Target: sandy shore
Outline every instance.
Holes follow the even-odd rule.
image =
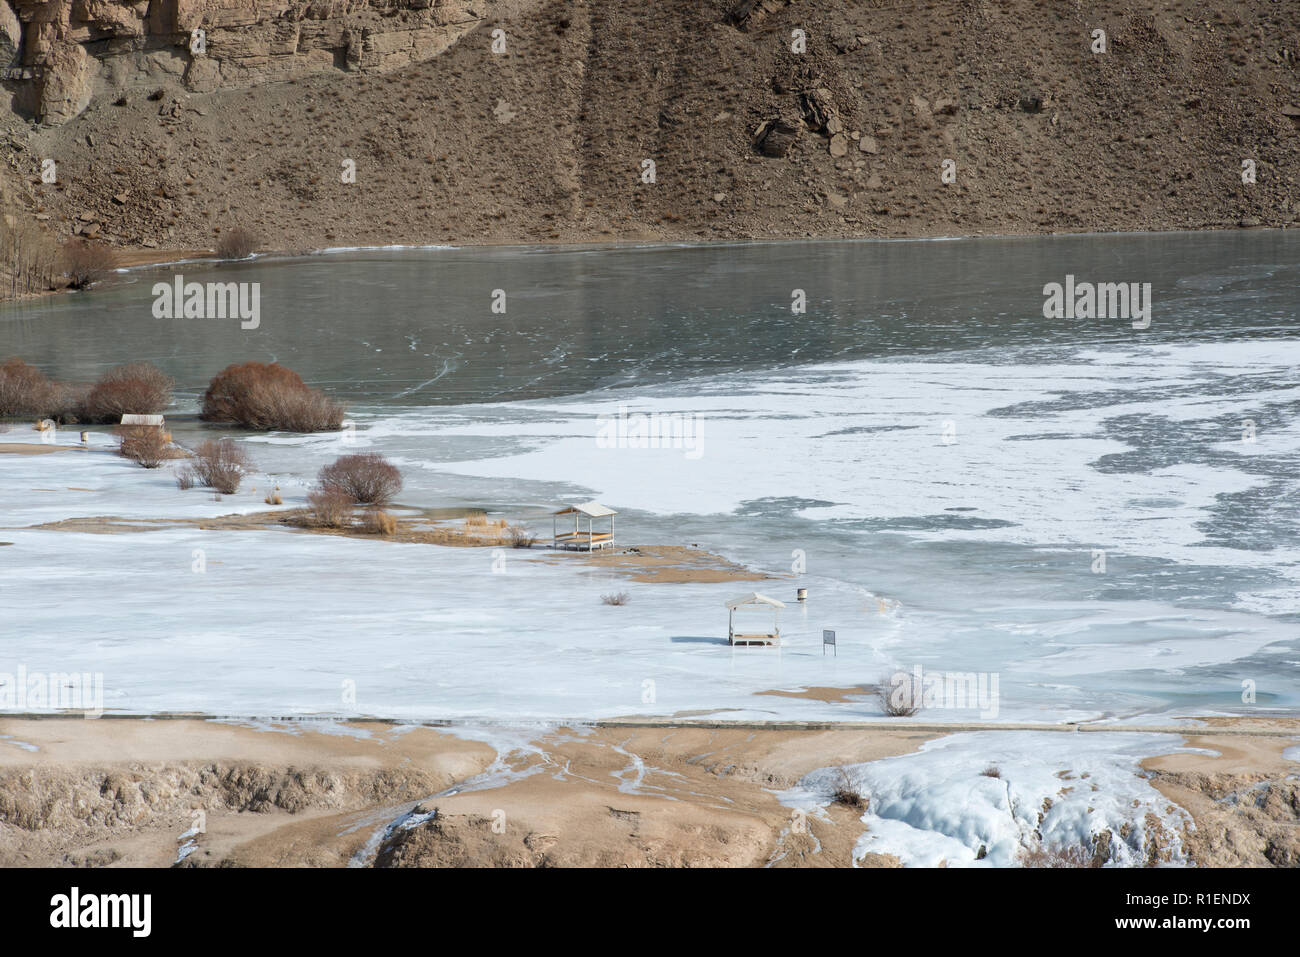
[[[942,732],[906,726],[873,729],[767,730],[713,725],[605,726],[496,733],[511,744],[502,751],[439,729],[359,722],[339,726],[296,721],[258,727],[202,720],[0,718],[0,866],[173,866],[216,866],[849,866],[863,826],[858,810],[832,803],[824,817],[799,822],[774,794],[817,768],[870,761],[913,751]],[[1161,793],[1190,812],[1197,828],[1183,837],[1195,864],[1294,867],[1300,847],[1300,812],[1295,763],[1280,756],[1300,732],[1300,721],[1277,719],[1239,728],[1232,723],[1187,736],[1189,745],[1212,752],[1155,757],[1144,764]],[[871,855],[858,866],[892,866],[894,858]]]

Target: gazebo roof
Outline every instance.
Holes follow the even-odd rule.
[[[582,504],[568,506],[554,513],[556,515],[562,515],[580,513],[592,518],[615,515],[616,511],[597,502],[593,501]]]
[[[782,608],[786,607],[784,603],[774,598],[755,592],[725,602],[726,607],[732,610],[743,605],[756,604],[765,604],[778,608]]]

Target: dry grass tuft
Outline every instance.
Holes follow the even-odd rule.
[[[383,510],[375,508],[367,510],[364,515],[362,525],[367,532],[385,536],[390,536],[396,533],[398,526],[396,518]]]
[[[630,595],[626,592],[617,592],[619,593],[601,594],[601,600],[603,604],[613,606],[622,606],[630,603]]]
[[[1018,861],[1022,867],[1031,868],[1100,868],[1104,862],[1091,850],[1081,845],[1072,845],[1052,847],[1039,844],[1031,848],[1022,849],[1018,856]]]

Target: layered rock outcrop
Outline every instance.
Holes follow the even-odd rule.
[[[58,125],[78,115],[95,96],[110,95],[127,87],[172,78],[196,93],[325,71],[387,72],[438,55],[481,21],[492,0],[123,0],[0,0],[0,66],[5,66],[5,82],[15,85],[15,106],[45,123]]]

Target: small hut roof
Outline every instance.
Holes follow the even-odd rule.
[[[554,513],[556,515],[572,514],[578,512],[593,518],[615,515],[616,511],[597,502],[593,501],[582,504],[568,506]]]
[[[784,603],[774,598],[755,592],[730,600],[725,603],[726,607],[733,610],[740,606],[752,604],[766,604],[778,608],[782,608],[786,607]]]

